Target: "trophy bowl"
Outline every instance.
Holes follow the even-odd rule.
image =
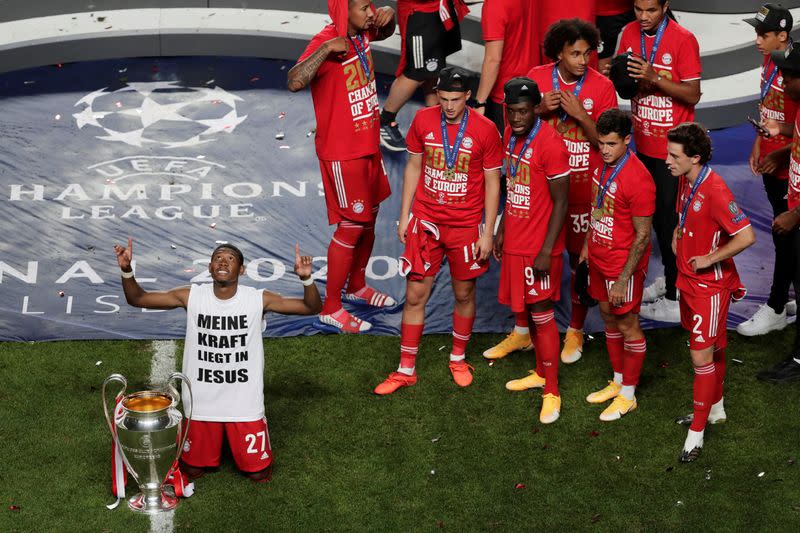
[[[188,379],[181,373],[172,373],[167,382],[167,390],[147,390],[124,395],[128,383],[121,374],[113,374],[104,380],[102,393],[105,416],[114,440],[121,451],[121,455],[127,470],[138,484],[140,492],[128,500],[128,505],[133,511],[152,514],[173,510],[179,501],[175,496],[165,492],[162,487],[167,476],[180,457],[188,431],[191,412],[191,386]],[[106,396],[106,386],[114,380],[123,384],[122,390],[118,393],[114,419],[110,418]],[[177,390],[171,383],[177,379],[183,380],[189,391],[189,408],[184,404],[184,410],[187,414],[184,425],[183,416],[177,408],[179,397]]]

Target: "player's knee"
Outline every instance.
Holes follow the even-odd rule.
[[[425,306],[427,301],[428,295],[427,291],[422,288],[416,287],[407,287],[406,294],[406,300],[405,305],[412,308],[423,307]]]
[[[475,294],[474,285],[469,286],[454,287],[454,299],[458,305],[469,305],[474,303],[474,298]]]
[[[266,468],[262,470],[255,472],[250,472],[246,473],[247,477],[251,479],[254,482],[261,483],[265,483],[270,481],[272,476],[272,464]]]

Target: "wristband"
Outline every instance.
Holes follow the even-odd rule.
[[[314,284],[314,280],[313,277],[310,277],[306,279],[300,279],[301,282],[303,286],[310,286]]]
[[[125,271],[121,271],[121,277],[124,279],[129,279],[134,277],[134,271],[132,270],[127,272]]]

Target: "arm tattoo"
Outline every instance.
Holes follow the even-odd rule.
[[[650,236],[652,225],[652,216],[648,217],[638,217],[634,216],[632,219],[635,231],[635,239],[629,252],[628,257],[619,278],[626,280],[630,278],[642,257],[647,246],[650,240]]]
[[[293,92],[299,91],[308,85],[314,77],[318,70],[329,54],[327,46],[323,43],[320,47],[307,58],[294,66],[288,73],[288,89]]]

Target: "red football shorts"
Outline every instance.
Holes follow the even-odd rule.
[[[711,295],[695,295],[681,291],[679,300],[680,304],[681,324],[683,328],[690,332],[689,346],[691,350],[702,350],[712,346],[723,349],[727,344],[727,332],[726,328],[728,314],[732,293],[728,290],[723,290],[718,293]]]
[[[339,161],[319,160],[328,214],[329,224],[335,224],[343,220],[366,223],[374,221],[379,204],[391,195],[391,191],[381,152],[351,160]]]
[[[642,300],[646,270],[636,270],[629,280],[626,288],[624,304],[617,306],[610,306],[611,314],[620,316],[629,313],[639,314]],[[609,292],[612,286],[616,282],[617,277],[609,278],[597,269],[592,267],[590,262],[589,269],[589,280],[588,291],[590,296],[599,302],[609,302]]]
[[[438,237],[427,231],[423,236],[423,231],[413,232],[408,230],[406,240],[406,246],[403,256],[403,263],[410,266],[410,270],[405,274],[407,278],[413,281],[421,281],[424,277],[435,276],[439,271],[445,256],[448,262],[452,279],[461,280],[468,280],[476,278],[485,273],[489,267],[489,260],[481,262],[477,261],[478,253],[478,243],[481,233],[480,225],[464,227],[437,225]],[[425,271],[419,266],[424,264],[429,266]],[[424,240],[424,245],[419,241]]]
[[[527,310],[525,306],[546,300],[556,302],[560,300],[560,290],[563,265],[563,258],[561,254],[551,257],[550,273],[546,275],[536,275],[533,268],[535,257],[507,254],[503,253],[502,257],[498,296],[499,303],[510,306],[513,312],[522,312]]]
[[[186,464],[196,467],[215,467],[219,465],[223,439],[223,433],[226,437],[237,467],[244,472],[258,472],[272,465],[273,457],[266,418],[249,422],[227,422],[191,421],[187,438],[181,458]]]
[[[569,204],[565,223],[566,227],[565,242],[566,248],[569,254],[575,256],[579,256],[585,241],[587,232],[590,226],[590,218],[591,204],[587,203],[583,204]]]

